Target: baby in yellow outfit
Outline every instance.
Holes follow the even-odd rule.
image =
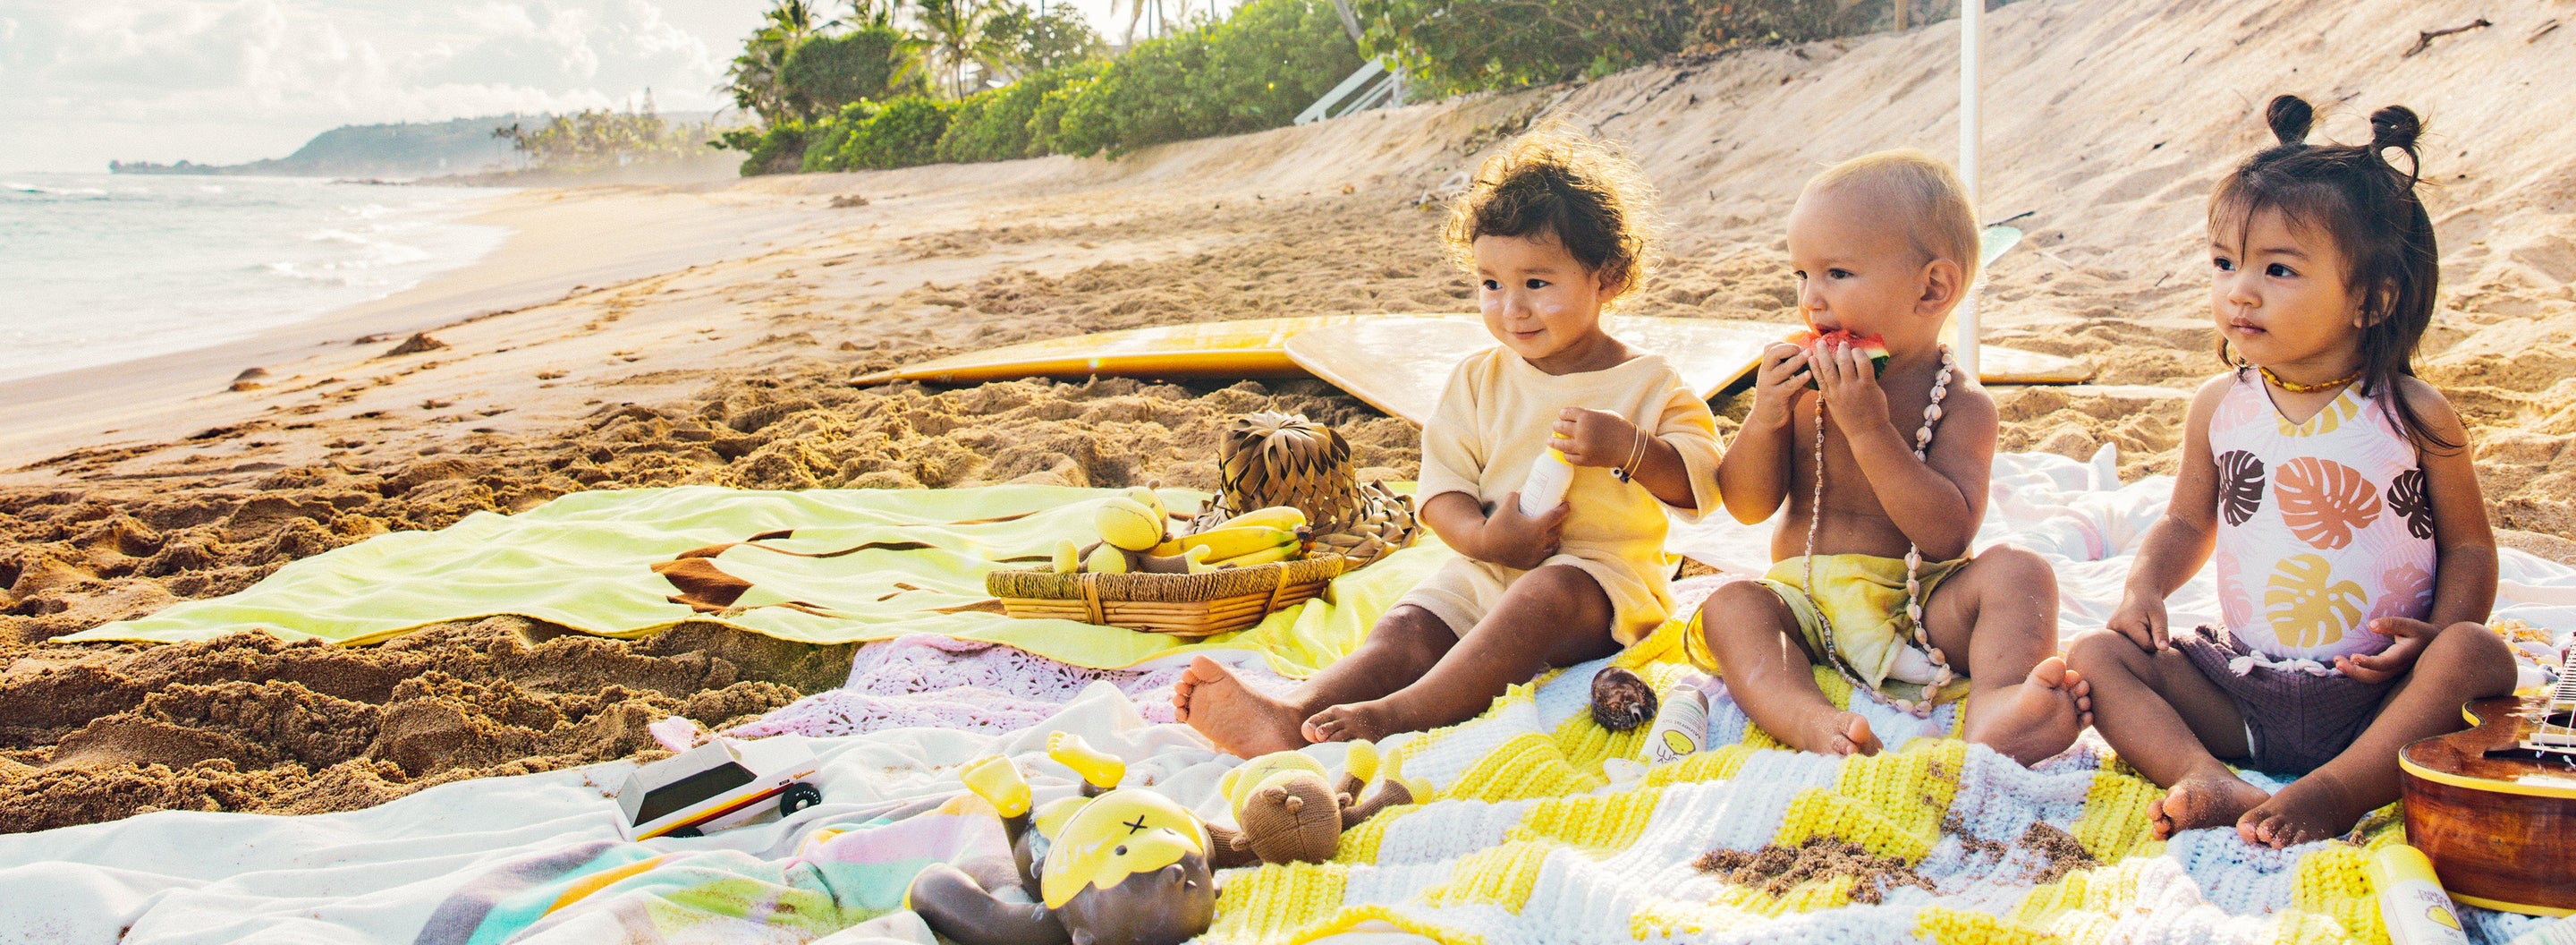
[[[1631,349],[1602,329],[1603,306],[1638,287],[1645,272],[1644,184],[1633,164],[1594,142],[1535,133],[1487,162],[1454,209],[1446,235],[1455,256],[1476,276],[1484,323],[1500,344],[1459,364],[1423,437],[1420,517],[1459,555],[1392,607],[1358,648],[1283,698],[1252,690],[1214,660],[1196,659],[1175,688],[1176,715],[1228,752],[1246,757],[1328,740],[1365,740],[1465,721],[1507,690],[1547,669],[1610,655],[1666,620],[1671,604],[1665,582],[1672,563],[1663,550],[1667,508],[1695,517],[1715,504],[1718,455],[1712,413],[1662,358]],[[1520,495],[1535,463],[1552,448],[1572,469],[1564,499],[1524,510]]]
[[[1872,154],[1829,169],[1808,183],[1788,219],[1788,247],[1808,338],[1769,346],[1760,363],[1751,407],[1717,474],[1726,507],[1741,523],[1759,523],[1787,505],[1773,540],[1774,567],[1763,580],[1724,585],[1702,605],[1684,642],[1694,660],[1723,674],[1738,704],[1757,725],[1794,748],[1829,753],[1873,753],[1880,745],[1862,714],[1835,709],[1814,679],[1814,666],[1830,666],[1853,685],[1855,699],[1872,698],[1919,714],[1965,693],[1965,736],[2029,764],[2059,753],[2089,724],[2089,687],[2057,654],[2054,572],[2037,555],[2004,546],[1969,555],[1985,507],[1998,424],[1993,401],[1938,341],[1942,324],[1971,286],[1980,257],[1973,213],[1951,169],[1915,151]]]

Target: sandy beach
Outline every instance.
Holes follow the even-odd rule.
[[[1005,482],[1213,487],[1216,432],[1236,412],[1288,408],[1340,427],[1373,475],[1409,479],[1417,465],[1416,430],[1316,381],[1183,386],[1119,380],[854,388],[847,378],[870,369],[1023,340],[1145,325],[1302,314],[1465,310],[1473,297],[1436,242],[1443,190],[1497,142],[1544,115],[1626,142],[1660,187],[1665,256],[1632,313],[1795,321],[1780,222],[1808,174],[1842,158],[1897,145],[1955,154],[1956,24],[1910,32],[1673,61],[1589,83],[1425,104],[1262,134],[1161,146],[1112,162],[1068,158],[679,186],[626,185],[512,192],[478,217],[519,233],[490,259],[379,302],[223,348],[2,385],[0,389],[0,829],[42,829],[171,808],[303,812],[365,807],[443,780],[586,764],[648,748],[642,724],[673,712],[720,726],[838,683],[850,654],[692,628],[635,643],[584,638],[509,618],[443,627],[362,651],[241,638],[166,647],[49,645],[48,638],[248,586],[286,562],[394,530],[441,528],[474,511],[522,511],[574,490],[704,483],[747,488],[944,487]],[[2203,201],[2228,164],[2266,141],[2258,111],[2271,94],[2294,91],[2321,103],[2320,136],[2355,141],[2369,108],[2403,102],[2428,116],[2426,175],[2443,250],[2443,305],[2416,365],[2468,418],[2492,518],[2505,545],[2576,563],[2576,130],[2544,106],[2545,89],[2576,87],[2568,2],[2497,11],[2456,1],[2128,6],[2032,0],[1990,14],[1982,214],[2030,234],[1992,269],[1983,307],[1989,340],[2089,361],[2099,374],[2086,386],[1998,389],[2004,448],[2085,456],[2113,444],[2124,480],[2173,471],[2188,392],[2217,369],[2208,314]],[[2494,22],[2404,56],[2418,34],[2483,16]],[[439,346],[392,355],[415,332]],[[1721,398],[1722,426],[1750,405]]]

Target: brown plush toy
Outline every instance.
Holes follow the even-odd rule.
[[[1391,772],[1376,793],[1363,801],[1355,800],[1381,761],[1372,744],[1358,741],[1352,745],[1340,791],[1333,790],[1324,766],[1298,751],[1282,751],[1256,758],[1226,774],[1219,788],[1229,798],[1240,830],[1210,827],[1214,864],[1220,868],[1297,862],[1322,863],[1334,857],[1341,834],[1388,807],[1410,804],[1429,791],[1416,791]]]

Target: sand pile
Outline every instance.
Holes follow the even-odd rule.
[[[590,638],[512,617],[443,625],[365,649],[282,643],[255,633],[186,645],[38,646],[44,638],[246,586],[288,561],[398,528],[438,528],[474,511],[520,509],[577,489],[705,483],[753,488],[957,486],[1012,481],[1119,487],[1148,481],[1212,489],[1214,441],[1223,423],[1241,411],[1289,408],[1343,428],[1372,477],[1412,477],[1415,431],[1313,381],[1196,390],[1117,379],[1078,385],[1023,381],[955,391],[850,388],[837,368],[726,385],[695,405],[610,409],[545,445],[423,459],[384,473],[330,465],[276,471],[247,489],[0,490],[0,526],[14,543],[0,560],[13,641],[0,648],[0,825],[39,830],[170,808],[300,813],[359,808],[457,778],[540,771],[622,757],[654,746],[643,726],[674,713],[722,728],[842,682],[853,648],[790,643],[703,624],[635,642]]]
[[[676,713],[713,726],[744,721],[840,680],[847,670],[849,647],[793,646],[748,635],[691,626],[636,644],[555,633],[514,617],[436,627],[361,652],[245,634],[208,643],[20,650],[0,683],[0,829],[35,830],[115,819],[157,809],[308,813],[371,806],[423,787],[463,778],[540,771],[626,756],[655,746],[645,726]]]
[[[1154,148],[1115,163],[1068,159],[755,180],[720,189],[615,189],[514,195],[513,212],[571,234],[641,226],[683,230],[693,207],[757,212],[763,235],[717,254],[426,328],[447,348],[391,354],[417,326],[325,350],[185,404],[195,435],[100,434],[0,480],[0,799],[55,824],[119,817],[145,806],[318,811],[369,804],[432,780],[613,757],[641,746],[635,719],[674,710],[714,725],[838,681],[848,655],[693,629],[647,642],[545,639],[547,630],[485,621],[365,649],[282,648],[256,639],[150,650],[41,644],[49,637],[244,587],[289,561],[395,529],[439,528],[475,511],[519,511],[576,489],[704,483],[760,488],[957,486],[1009,481],[1210,487],[1217,426],[1236,411],[1286,408],[1341,427],[1374,475],[1412,475],[1415,431],[1316,383],[1179,386],[1120,381],[852,389],[845,378],[874,368],[1015,341],[1153,324],[1336,312],[1465,310],[1473,295],[1436,244],[1438,197],[1491,145],[1545,113],[1629,142],[1661,190],[1668,256],[1631,312],[1794,321],[1780,220],[1811,171],[1859,152],[1908,145],[1954,154],[1955,25],[1675,62],[1582,85],[1429,104],[1273,132]],[[2031,235],[1990,271],[1988,338],[2090,361],[2100,373],[2088,386],[1999,390],[2003,448],[2084,455],[2112,443],[2127,477],[2172,471],[2187,393],[2212,372],[2201,202],[2224,167],[2261,143],[2261,103],[2280,90],[2328,103],[2320,136],[2353,140],[2369,107],[2403,101],[2428,115],[2427,168],[2444,251],[2445,304],[2418,365],[2468,417],[2493,518],[2509,544],[2576,562],[2576,170],[2576,129],[2535,104],[2532,90],[2576,85],[2574,6],[2488,11],[2460,1],[2147,6],[2030,0],[1989,17],[1984,212]],[[2495,22],[2405,55],[2417,34],[2483,16]]]

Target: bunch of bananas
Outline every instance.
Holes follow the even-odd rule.
[[[1303,557],[1309,532],[1304,512],[1292,507],[1263,508],[1234,517],[1216,527],[1174,538],[1167,533],[1168,513],[1157,494],[1146,487],[1104,501],[1094,515],[1102,541],[1083,547],[1070,540],[1060,542],[1054,554],[1054,570],[1060,573],[1205,573],[1225,568],[1258,566]]]

